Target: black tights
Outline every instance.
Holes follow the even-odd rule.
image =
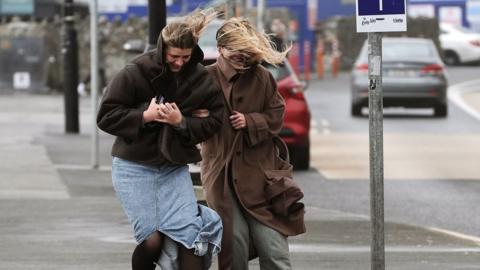
[[[198,256],[194,255],[194,249],[188,249],[181,244],[178,244],[179,258],[179,269],[182,270],[200,270],[204,269],[203,264],[203,257]]]
[[[136,247],[132,255],[132,270],[154,270],[156,266],[154,262],[158,261],[161,251],[162,244],[163,240],[163,235],[158,232],[154,232],[156,233],[151,234],[148,238]]]
[[[160,232],[156,232],[151,235],[143,242],[136,247],[132,255],[132,270],[154,270],[156,266],[155,264],[158,260],[160,255],[163,241],[164,237]],[[194,255],[193,249],[189,249],[185,248],[182,244],[178,244],[179,264],[181,270],[199,270],[203,269],[203,257],[198,256]]]

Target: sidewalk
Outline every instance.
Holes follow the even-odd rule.
[[[90,139],[91,113],[88,99],[82,97],[80,105],[81,135],[64,135],[63,97],[47,95],[1,95],[0,100],[0,215],[0,270],[47,269],[51,270],[76,269],[89,270],[130,269],[130,257],[135,244],[131,237],[131,230],[112,189],[109,169],[112,138],[104,133],[100,134],[101,170],[91,170],[88,166],[90,162]],[[307,233],[290,239],[293,269],[370,269],[370,223],[369,218],[307,205]],[[480,242],[424,228],[386,222],[386,269],[432,270],[443,269],[480,269]],[[308,171],[306,177],[319,177],[314,171]],[[253,261],[251,269],[258,269],[258,261]],[[308,181],[299,183],[307,190]]]

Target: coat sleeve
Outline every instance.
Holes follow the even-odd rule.
[[[278,91],[276,82],[272,75],[268,72],[268,78],[265,79],[265,89],[264,93],[266,93],[264,105],[261,111],[246,114],[245,116],[247,124],[246,135],[246,141],[250,147],[257,145],[263,141],[271,138],[279,133],[282,127],[285,107],[284,100]]]
[[[199,109],[207,109],[210,114],[206,117],[185,116],[186,120],[186,130],[181,131],[182,136],[185,144],[190,145],[195,145],[208,139],[217,132],[218,132],[223,122],[224,104],[223,94],[221,90],[213,80],[210,74],[205,71],[203,78],[198,82],[196,91],[201,89],[205,90],[202,98],[203,102],[196,107]]]
[[[148,103],[140,103],[136,104],[135,95],[135,88],[133,78],[127,69],[124,68],[112,79],[101,102],[97,116],[97,124],[99,128],[108,133],[125,139],[131,141],[135,140],[139,135],[140,131],[143,126],[143,112],[148,107]]]

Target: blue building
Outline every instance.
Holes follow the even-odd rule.
[[[311,66],[310,60],[315,51],[314,26],[317,21],[322,21],[330,18],[334,16],[355,16],[356,9],[355,0],[265,0],[267,8],[277,8],[281,7],[289,9],[290,19],[295,22],[295,35],[296,39],[292,53],[296,57],[293,61],[294,66],[301,71],[305,71],[305,66]],[[480,0],[407,0],[407,9],[410,16],[418,16],[435,17],[442,21],[459,24],[466,26],[470,26],[467,16],[467,1],[480,1]],[[200,7],[204,7],[209,4],[210,0],[172,0],[166,11],[170,15],[175,15],[185,13]],[[134,5],[129,5],[125,12],[105,14],[111,18],[115,16],[120,16],[125,20],[130,13],[139,16],[147,16],[148,12],[145,0],[144,4]],[[257,0],[249,0],[254,8],[257,4]],[[143,2],[137,0],[136,3]]]
[[[312,3],[317,1],[301,0],[266,0],[267,8],[277,8],[279,7],[288,8],[292,20],[296,21],[296,31],[295,36],[296,38],[292,55],[299,55],[294,60],[297,68],[303,71],[304,59],[310,59],[310,55],[314,37],[313,30],[313,25],[312,21],[316,21],[316,15],[313,19],[312,16]],[[207,6],[211,0],[176,0],[167,6],[167,15],[172,16],[179,15],[183,13],[188,12],[200,7],[201,8]],[[142,17],[148,15],[148,10],[146,3],[138,5],[130,5],[124,10],[117,12],[102,13],[110,19],[118,17],[125,21],[130,14]],[[251,1],[253,7],[257,6],[257,0]]]

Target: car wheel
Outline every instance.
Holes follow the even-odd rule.
[[[307,170],[309,169],[310,159],[310,146],[308,141],[305,145],[303,145],[293,146],[289,147],[290,161],[293,166],[294,171],[295,170]]]
[[[362,106],[360,105],[352,104],[351,107],[351,115],[354,116],[361,116],[362,114]]]
[[[453,51],[445,51],[444,56],[445,63],[448,65],[456,65],[460,64],[460,61],[458,55]]]
[[[448,113],[447,105],[436,105],[434,108],[434,116],[437,117],[446,117]]]

